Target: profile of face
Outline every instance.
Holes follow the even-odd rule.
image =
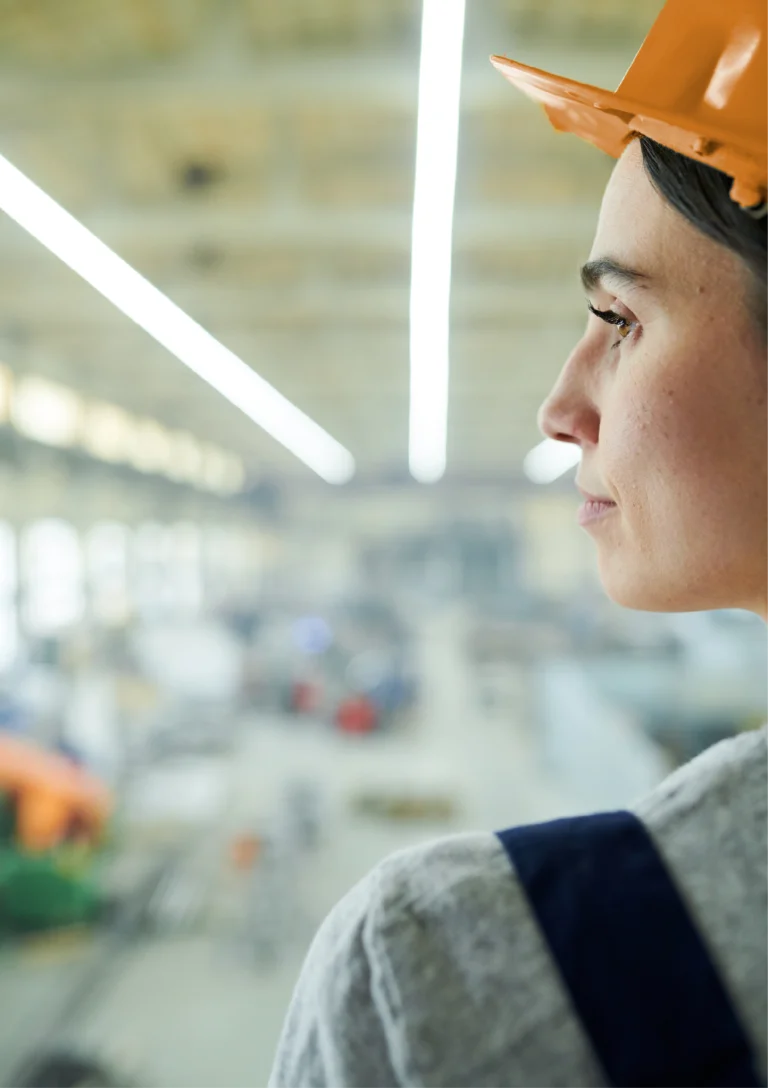
[[[766,618],[768,590],[768,429],[766,409],[766,353],[764,335],[750,306],[751,274],[739,257],[700,233],[656,192],[645,172],[640,144],[633,140],[617,163],[605,193],[593,246],[583,273],[590,309],[586,331],[572,351],[539,414],[539,425],[548,438],[579,444],[583,453],[577,481],[582,490],[617,504],[586,527],[596,544],[601,580],[608,595],[619,604],[636,610],[673,612],[725,608],[747,608]]]

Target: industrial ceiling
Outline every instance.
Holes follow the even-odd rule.
[[[421,4],[415,0],[70,0],[3,0],[0,4],[0,152],[355,455],[360,482],[408,479],[409,291]],[[659,0],[468,0],[454,221],[447,480],[517,479],[525,453],[539,440],[535,412],[585,320],[575,272],[589,247],[600,195],[612,164],[600,152],[552,131],[536,107],[510,89],[487,62],[495,51],[598,84],[615,86],[661,5]],[[240,454],[251,482],[306,479],[308,469],[5,216],[0,216],[0,359],[16,373],[39,374]]]

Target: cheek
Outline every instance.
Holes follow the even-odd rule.
[[[663,517],[670,531],[674,525],[712,523],[715,510],[743,519],[750,501],[765,506],[766,423],[765,400],[758,385],[748,382],[748,373],[757,374],[753,360],[738,359],[709,345],[678,359],[666,358],[661,367],[656,359],[638,357],[624,373],[618,372],[604,408],[600,432],[600,463],[606,486],[614,491],[628,518],[641,530],[644,520]]]
[[[660,473],[661,465],[677,455],[670,445],[670,436],[674,434],[671,405],[653,389],[647,386],[643,387],[625,377],[617,377],[609,398],[603,406],[599,441],[601,466],[605,485],[614,494],[626,514],[642,510],[646,505]]]

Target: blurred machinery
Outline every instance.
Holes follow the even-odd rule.
[[[390,790],[368,790],[352,796],[351,803],[352,812],[362,816],[382,818],[394,821],[436,821],[440,823],[448,823],[457,816],[459,807],[456,798],[452,795],[413,789],[408,792],[394,788]]]
[[[28,741],[0,735],[0,931],[20,932],[93,920],[100,906],[100,897],[92,875],[96,851],[102,841],[111,807],[110,795],[100,782],[65,756],[51,753]]]
[[[333,724],[343,732],[364,734],[404,723],[418,698],[410,631],[394,603],[370,597],[318,604],[315,613],[300,610],[300,605],[285,599],[265,604],[258,628],[246,653],[245,682],[250,706],[283,711],[292,716],[307,716]]]
[[[17,1088],[131,1088],[131,1080],[116,1071],[106,1062],[101,1061],[97,1058],[62,1048],[37,1058],[24,1067],[15,1079]]]

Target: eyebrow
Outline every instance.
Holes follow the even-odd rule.
[[[593,291],[600,287],[604,279],[610,278],[625,287],[635,286],[646,287],[650,279],[648,275],[625,265],[609,257],[602,257],[587,262],[581,267],[580,274],[581,282],[585,292]]]

